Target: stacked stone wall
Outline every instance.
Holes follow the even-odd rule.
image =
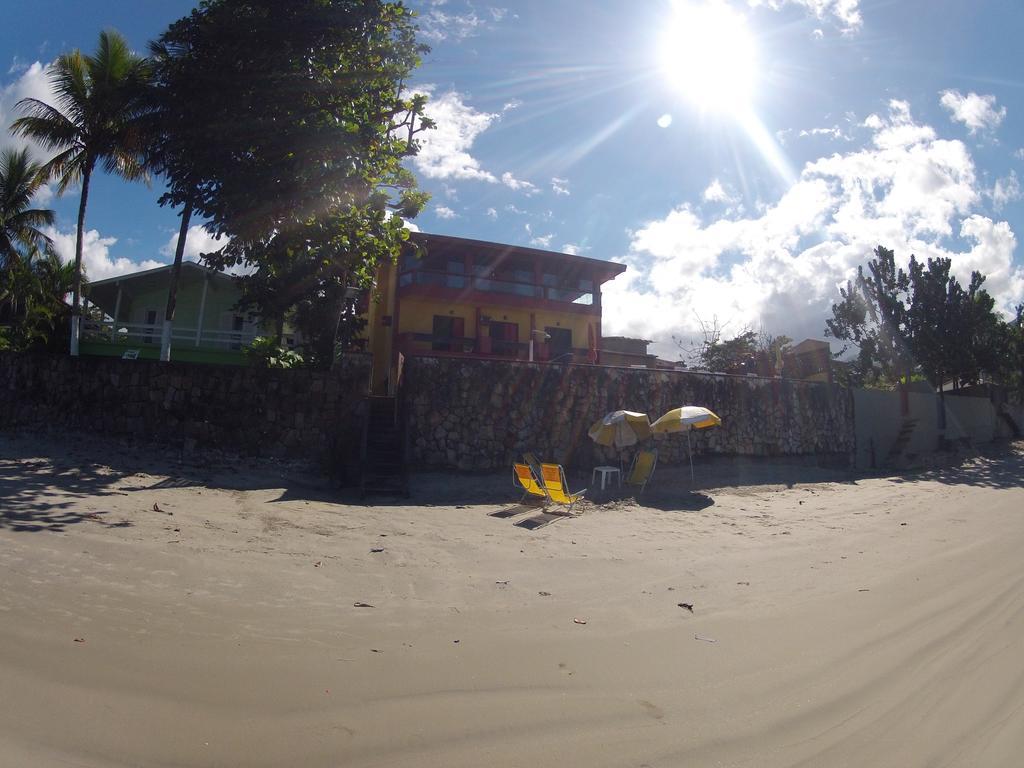
[[[370,367],[368,356],[348,357],[333,371],[255,369],[246,367],[88,357],[0,353],[0,428],[82,432],[111,437],[123,437],[193,449],[218,449],[235,454],[296,458],[312,462],[349,461],[360,434]]]
[[[566,365],[420,357],[406,360],[402,390],[413,462],[417,466],[483,470],[501,469],[526,450],[580,469],[614,460],[616,453],[593,444],[586,434],[592,422],[617,408],[645,412],[654,419],[671,408],[689,404],[709,407],[723,418],[722,427],[692,432],[693,453],[745,456],[807,456],[819,462],[849,466],[856,446],[851,390],[838,386],[788,380],[581,365]],[[659,461],[677,464],[686,460],[687,436],[678,434],[658,438]]]

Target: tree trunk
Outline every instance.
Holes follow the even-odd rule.
[[[191,202],[187,202],[184,207],[181,214],[181,223],[176,247],[174,260],[170,275],[170,281],[165,316],[162,330],[160,360],[165,362],[170,361],[171,343],[171,336],[176,305],[176,298],[179,282],[181,267],[192,210]]]
[[[275,318],[275,341],[278,346],[283,346],[283,336],[284,316],[283,312]]]
[[[82,188],[77,223],[75,262],[71,323],[70,356],[79,356],[79,347],[81,312],[82,269],[84,227],[90,180],[94,162],[93,160],[87,160],[82,173]]]

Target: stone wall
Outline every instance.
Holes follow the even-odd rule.
[[[288,457],[321,463],[348,460],[358,443],[370,368],[368,356],[350,356],[334,371],[268,370],[231,366],[120,360],[114,358],[0,354],[0,428],[70,430],[163,443],[187,449],[220,449],[235,454]]]
[[[615,452],[594,445],[586,435],[590,424],[612,410],[623,409],[647,412],[653,419],[672,408],[688,404],[708,406],[723,419],[722,427],[692,432],[694,453],[751,456],[787,456],[814,455],[817,460],[847,466],[852,459],[855,441],[852,397],[849,390],[838,386],[774,379],[580,365],[556,365],[424,357],[405,360],[402,390],[414,465],[483,470],[509,467],[512,460],[527,450],[581,469],[614,459]],[[657,438],[660,460],[676,464],[686,460],[686,435],[676,434]]]

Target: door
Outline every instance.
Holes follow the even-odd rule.
[[[565,362],[569,361],[572,350],[572,333],[571,329],[555,327],[546,327],[545,331],[549,337],[548,343],[549,357],[551,361],[559,360],[561,362]]]

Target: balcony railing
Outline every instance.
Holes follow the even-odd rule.
[[[487,337],[474,338],[446,336],[427,333],[406,332],[398,335],[399,351],[408,356],[424,355],[476,357],[529,360],[529,342],[500,340]],[[534,360],[538,362],[590,362],[590,351],[582,348],[573,348],[555,354],[546,343],[534,343]]]
[[[83,340],[101,341],[128,345],[161,345],[162,324],[145,324],[89,320],[83,323]],[[198,329],[174,325],[172,329],[171,340],[179,345],[186,345],[198,347],[238,350],[252,343],[255,338],[262,334],[257,330],[228,331],[213,329]],[[286,335],[284,343],[295,342],[294,338]]]
[[[595,302],[595,295],[593,291],[576,290],[540,285],[534,283],[439,271],[418,269],[404,272],[399,275],[399,287],[430,286],[455,290],[469,290],[574,304],[584,306],[592,306]]]

